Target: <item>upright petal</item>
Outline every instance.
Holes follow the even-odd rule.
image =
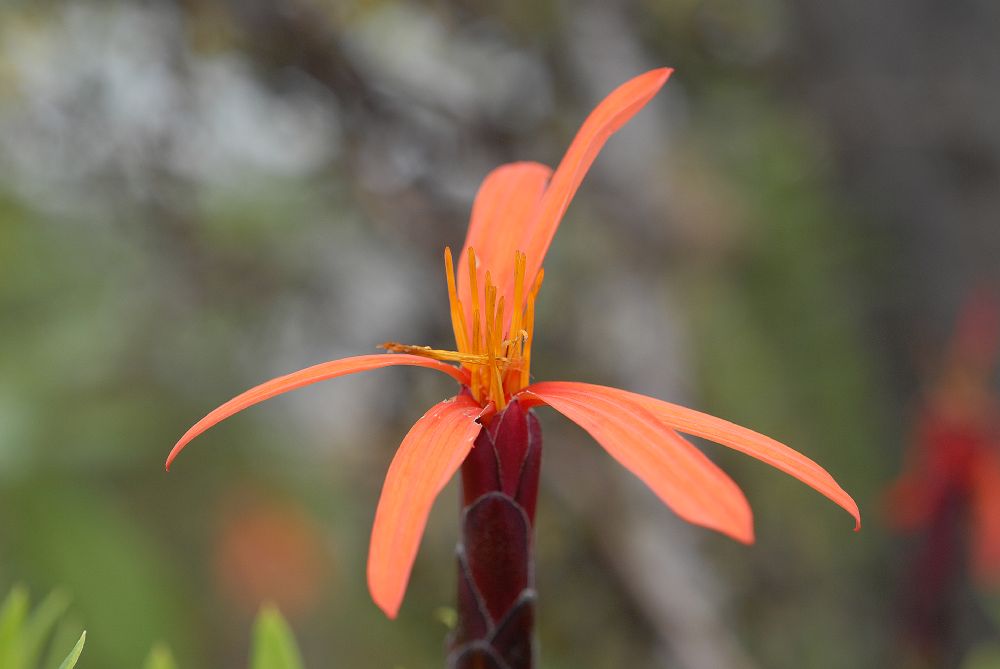
[[[708,439],[752,456],[804,482],[843,508],[854,517],[856,523],[855,530],[860,529],[860,514],[857,504],[836,482],[829,473],[812,460],[779,442],[766,436],[716,417],[650,397],[617,389],[581,383],[541,383],[529,387],[529,391],[541,386],[547,393],[549,386],[572,386],[581,392],[597,396],[628,397],[642,405],[666,425],[680,432]]]
[[[528,387],[520,396],[549,405],[584,429],[619,462],[649,486],[658,497],[681,517],[689,522],[717,530],[743,543],[753,543],[752,511],[739,487],[700,451],[666,426],[638,402],[624,393],[614,394],[592,391],[596,386],[571,383],[540,383]]]
[[[389,618],[395,618],[401,604],[412,567],[433,501],[462,464],[482,428],[477,421],[486,411],[466,395],[460,395],[436,405],[414,424],[402,442],[389,468],[378,504],[371,539],[368,566],[368,584],[373,599]]]
[[[527,231],[527,235],[519,248],[527,254],[526,282],[530,285],[541,266],[550,243],[566,210],[589,169],[608,138],[623,126],[650,101],[671,76],[672,68],[661,68],[639,75],[618,87],[596,107],[584,122],[555,172],[543,196],[536,219]]]
[[[353,373],[397,365],[427,367],[448,374],[461,384],[467,383],[467,374],[458,368],[429,358],[403,354],[375,354],[348,358],[322,363],[273,379],[244,392],[215,409],[190,428],[175,445],[168,456],[165,466],[168,470],[176,457],[191,440],[223,420],[253,405],[283,393],[318,382]]]
[[[468,268],[468,248],[474,248],[478,259],[477,285],[483,287],[486,269],[490,271],[494,282],[500,289],[500,295],[512,296],[514,280],[514,253],[521,249],[552,171],[551,167],[535,162],[515,162],[495,168],[484,180],[475,198],[466,240],[458,263],[457,278],[459,296],[465,308],[466,322],[471,324],[471,301]]]
[[[668,68],[661,68],[636,77],[617,88],[594,109],[582,125],[554,174],[548,166],[532,162],[521,162],[504,165],[491,172],[484,181],[475,199],[468,235],[458,268],[459,295],[466,309],[467,321],[470,307],[467,261],[467,249],[472,245],[479,259],[478,285],[482,287],[485,270],[489,269],[499,295],[505,296],[509,305],[514,291],[513,254],[519,249],[527,254],[525,285],[530,287],[541,267],[549,245],[568,206],[593,162],[609,137],[629,121],[663,86],[673,71]]]

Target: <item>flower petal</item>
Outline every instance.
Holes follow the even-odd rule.
[[[704,438],[742,452],[764,462],[805,483],[847,511],[856,520],[855,531],[859,531],[861,526],[860,512],[856,502],[833,478],[826,470],[809,458],[770,437],[713,416],[643,395],[635,395],[655,414],[668,425],[681,432]]]
[[[531,385],[520,395],[549,405],[583,428],[617,460],[650,487],[661,500],[687,521],[719,531],[741,542],[753,543],[752,513],[743,493],[735,483],[700,451],[666,426],[638,402],[622,391],[616,394],[604,392],[602,387],[576,383],[548,382]]]
[[[599,104],[585,120],[554,174],[550,168],[539,163],[521,162],[504,165],[490,173],[481,185],[474,204],[465,246],[460,258],[457,278],[460,296],[466,311],[467,323],[470,322],[470,289],[468,280],[467,249],[473,246],[479,259],[478,285],[482,287],[486,269],[490,270],[493,282],[498,288],[498,296],[505,296],[510,315],[514,289],[513,256],[519,249],[527,254],[525,286],[532,285],[561,219],[587,172],[608,138],[629,121],[663,86],[673,71],[668,68],[661,68],[636,77],[620,86]]]
[[[412,567],[433,501],[464,461],[482,427],[477,421],[486,411],[467,395],[460,395],[436,405],[414,424],[402,442],[390,465],[378,504],[371,539],[367,572],[370,592],[375,603],[391,618],[395,617],[401,605]]]
[[[526,283],[530,285],[542,265],[546,252],[564,214],[587,172],[610,136],[623,126],[650,101],[671,76],[672,68],[661,68],[640,75],[619,86],[598,105],[584,122],[552,177],[539,206],[539,210],[519,248],[527,254]]]
[[[552,171],[551,167],[535,162],[517,162],[499,166],[489,173],[481,185],[474,202],[467,237],[458,263],[457,276],[459,296],[465,308],[466,322],[471,325],[471,295],[468,270],[468,248],[474,248],[478,259],[477,286],[484,286],[485,271],[489,270],[494,284],[498,286],[500,295],[505,295],[508,301],[512,298],[514,279],[514,252],[521,250],[544,190]]]
[[[167,471],[175,458],[191,440],[223,420],[253,405],[283,393],[318,382],[353,373],[397,365],[427,367],[446,373],[462,384],[467,383],[467,376],[461,369],[429,358],[402,354],[376,354],[346,358],[319,364],[265,382],[237,396],[215,409],[190,428],[173,447],[166,461]]]
[[[573,383],[560,385],[570,385],[586,389],[581,391],[595,394],[616,396],[625,395],[640,403],[666,425],[680,432],[704,438],[745,453],[766,463],[798,479],[816,490],[843,508],[856,519],[856,531],[860,529],[860,514],[857,504],[836,482],[829,473],[812,460],[783,444],[766,436],[716,417],[650,397],[617,389],[587,384]],[[552,384],[542,383],[535,385],[546,387]]]

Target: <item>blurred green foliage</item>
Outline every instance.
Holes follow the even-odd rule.
[[[151,652],[144,665],[144,669],[178,669],[172,654],[166,646],[158,645]]]
[[[74,669],[85,645],[86,635],[85,630],[73,644],[74,636],[66,636],[75,625],[63,620],[68,604],[68,599],[63,593],[53,592],[32,610],[27,590],[22,587],[14,587],[0,606],[0,667],[7,669]]]
[[[66,651],[66,630],[73,626],[64,619],[70,599],[61,592],[53,592],[31,611],[27,588],[18,586],[12,589],[0,607],[0,667],[7,669],[74,669],[83,652],[87,635],[85,630],[62,660],[58,660]],[[258,614],[253,629],[249,669],[303,669],[300,651],[289,625],[274,606],[264,606]],[[145,669],[178,669],[171,651],[165,645],[156,645],[141,666]],[[44,654],[46,661],[40,661]]]
[[[59,667],[59,669],[73,669],[76,665],[82,653],[85,644],[86,636],[85,630],[76,644],[69,654]]]
[[[300,654],[289,627],[275,607],[271,606],[266,606],[259,615],[254,627],[253,648],[251,669],[302,669],[303,665]]]

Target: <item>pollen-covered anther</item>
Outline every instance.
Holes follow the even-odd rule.
[[[458,362],[467,365],[486,365],[490,362],[488,356],[484,354],[478,355],[449,350],[435,349],[428,346],[411,345],[394,342],[385,342],[375,347],[394,353],[402,353],[420,356],[442,361]],[[513,362],[506,358],[498,359],[505,363]]]
[[[526,330],[522,329],[517,335],[512,338],[504,340],[502,345],[506,348],[517,345],[522,344],[527,341],[528,335]]]

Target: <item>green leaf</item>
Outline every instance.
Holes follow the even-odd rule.
[[[86,631],[84,631],[71,652],[62,663],[58,669],[73,669],[75,666],[82,652],[86,638]]]
[[[89,488],[75,481],[56,478],[19,488],[14,493],[21,502],[16,509],[0,508],[0,526],[11,527],[18,540],[15,545],[6,545],[27,579],[42,582],[58,582],[72,594],[72,609],[84,619],[90,632],[84,664],[109,669],[141,667],[158,635],[169,632],[172,649],[181,657],[190,653],[193,624],[183,605],[184,584],[175,578],[176,573],[145,527],[135,521],[107,490]],[[75,625],[67,645],[60,647],[54,663],[44,669],[56,669],[78,638],[84,625]],[[113,635],[96,632],[99,630],[115,630]]]
[[[76,621],[64,620],[58,623],[54,636],[45,655],[45,660],[41,666],[42,669],[58,669],[62,663],[65,654],[73,648],[78,638],[78,633],[80,626]]]
[[[165,646],[161,645],[157,645],[151,652],[144,665],[144,669],[176,669],[177,666],[169,649]]]
[[[253,648],[251,660],[251,669],[303,669],[301,657],[297,644],[287,623],[275,607],[269,605],[262,608],[255,623],[253,635]]]
[[[28,593],[23,587],[15,587],[9,594],[0,610],[0,667],[17,669],[21,669],[22,663],[21,635],[24,622],[28,612]]]
[[[36,668],[47,638],[59,620],[67,610],[69,603],[69,597],[64,593],[56,591],[49,594],[35,610],[25,624],[21,637],[22,669],[32,669]]]

